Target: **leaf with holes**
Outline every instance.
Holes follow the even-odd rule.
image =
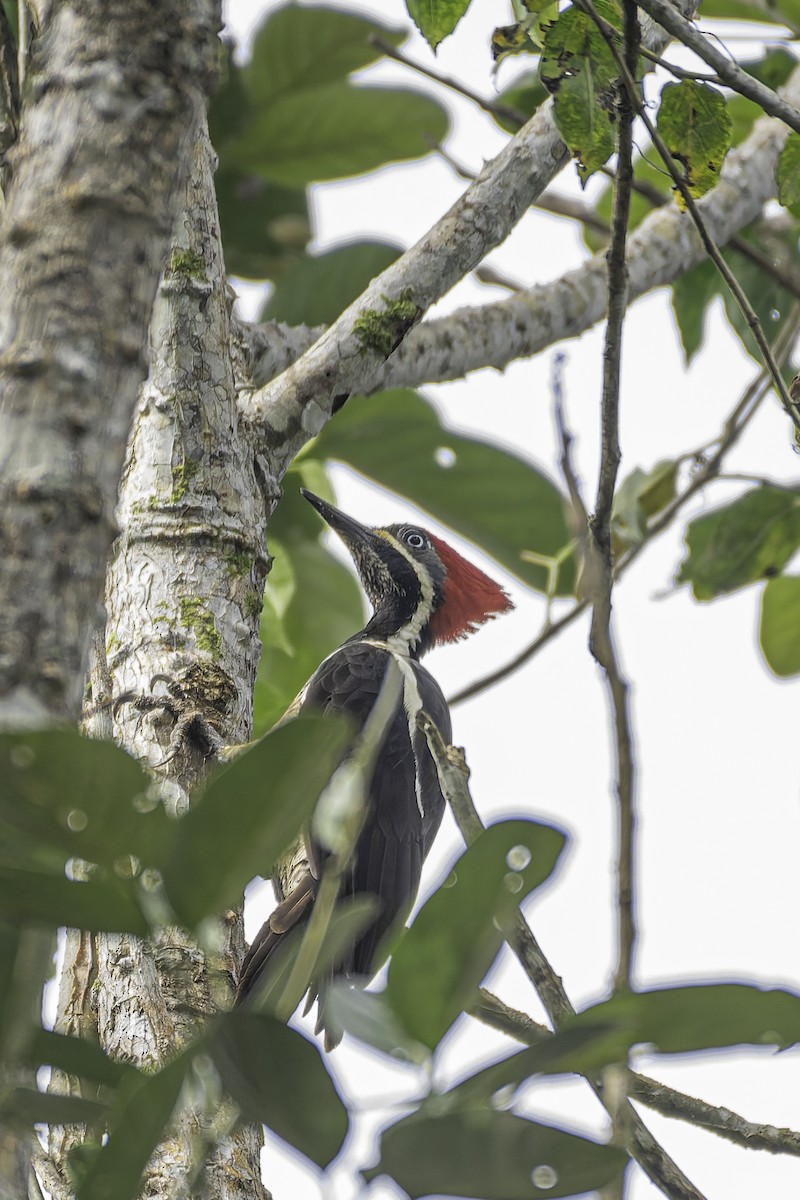
[[[581,182],[585,185],[589,177],[604,164],[614,150],[615,84],[618,74],[613,54],[593,20],[575,6],[569,6],[546,31],[539,68],[542,84],[554,94],[554,116],[559,129],[577,162]],[[620,26],[619,9],[609,0],[601,0],[596,6],[600,15],[614,26]]]
[[[657,123],[659,132],[673,157],[682,165],[685,180],[689,193],[694,197],[700,197],[717,183],[720,170],[731,143],[731,122],[723,95],[710,85],[686,79],[676,84],[666,84],[662,91]]]

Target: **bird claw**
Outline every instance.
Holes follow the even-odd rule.
[[[148,693],[125,692],[115,698],[112,705],[112,714],[116,720],[122,707],[129,705],[141,714],[160,711],[173,718],[174,724],[166,751],[161,760],[150,764],[155,769],[163,769],[173,762],[180,752],[188,747],[199,749],[205,759],[222,757],[226,744],[218,728],[221,719],[227,719],[235,689],[226,678],[226,687],[221,688],[218,671],[209,694],[206,690],[208,672],[194,664],[174,678],[159,672],[151,678]],[[154,690],[157,684],[166,684],[166,692],[155,694]]]

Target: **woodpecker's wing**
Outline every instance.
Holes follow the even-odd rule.
[[[424,739],[407,710],[408,690],[404,690],[388,728],[368,790],[366,818],[342,886],[342,895],[372,894],[381,904],[376,919],[354,950],[351,962],[342,965],[346,971],[369,976],[377,967],[374,955],[380,941],[398,919],[406,916],[416,896],[423,862],[441,822],[444,806],[436,769]],[[365,724],[382,686],[392,652],[373,643],[358,641],[347,643],[321,665],[310,682],[302,707],[345,714],[360,729]],[[449,709],[437,683],[425,668],[408,659],[422,707],[429,713],[447,742],[451,736]],[[319,859],[325,858],[324,848],[315,846]]]
[[[368,790],[366,818],[342,885],[342,895],[372,894],[380,901],[377,917],[340,968],[341,973],[367,975],[377,970],[376,951],[381,940],[398,919],[404,918],[416,897],[423,862],[438,829],[444,809],[437,773],[423,736],[413,727],[413,745],[404,692],[389,726]],[[381,689],[391,652],[371,643],[355,641],[344,645],[321,664],[302,693],[296,711],[312,710],[345,714],[359,731],[364,725]],[[281,864],[278,907],[256,936],[244,960],[237,994],[240,999],[251,990],[282,935],[306,918],[316,892],[317,879],[327,852],[308,835]],[[446,742],[451,738],[450,716],[445,699],[432,676],[415,661],[410,664],[421,704],[437,725]]]

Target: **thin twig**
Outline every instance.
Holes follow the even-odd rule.
[[[630,1072],[629,1097],[668,1117],[690,1122],[748,1149],[800,1156],[800,1133],[788,1128],[749,1121],[725,1107],[718,1107],[635,1072]],[[536,1045],[553,1036],[551,1031],[534,1021],[525,1013],[512,1007],[485,989],[481,989],[480,998],[469,1011],[470,1015],[492,1028],[527,1046]]]
[[[651,542],[669,525],[692,498],[719,475],[722,464],[729,450],[736,444],[771,389],[771,379],[766,369],[762,369],[744,392],[724,422],[721,432],[713,441],[685,456],[701,462],[701,466],[681,493],[656,517],[650,521],[642,541],[623,555],[614,567],[614,581],[619,580]],[[482,693],[515,673],[534,658],[542,649],[582,616],[589,609],[589,601],[581,598],[557,621],[549,621],[533,641],[506,664],[473,682],[447,699],[451,708]],[[800,306],[796,306],[776,340],[774,353],[779,363],[787,362],[800,328]],[[713,446],[715,451],[708,457],[708,450]]]
[[[468,99],[490,115],[506,120],[520,128],[528,119],[528,115],[518,109],[500,102],[486,99],[465,86],[455,78],[443,75],[428,68],[409,58],[379,35],[373,34],[368,37],[369,44],[386,56],[431,80]]]
[[[469,792],[467,767],[462,750],[445,744],[437,727],[428,714],[421,712],[417,719],[437,768],[441,788],[466,844],[471,845],[485,828]],[[561,981],[540,948],[522,912],[518,909],[515,916],[503,932],[536,991],[555,1029],[566,1016],[575,1012]],[[627,1136],[627,1150],[649,1177],[670,1200],[705,1200],[704,1196],[691,1182],[657,1142],[628,1101],[623,1100],[624,1126]],[[608,1109],[602,1086],[592,1079],[586,1080]],[[514,1010],[508,1010],[504,1015],[507,1019]],[[612,1117],[618,1106],[613,1104]]]
[[[604,31],[606,23],[598,15],[590,0],[577,0],[580,6],[598,25],[615,59],[620,79],[626,90],[636,113],[644,124],[652,141],[683,200],[708,255],[712,259],[733,295],[758,345],[784,409],[797,430],[800,431],[800,417],[792,401],[772,353],[769,341],[746,294],[725,261],[710,233],[691,193],[673,158],[642,103],[634,76],[618,49],[615,38]],[[647,0],[651,4],[661,6],[661,0]],[[800,131],[800,114],[791,109],[796,114]]]
[[[650,1078],[632,1073],[630,1088],[631,1097],[666,1116],[688,1121],[748,1149],[763,1150],[776,1154],[800,1155],[800,1133],[790,1129],[751,1122],[725,1107],[719,1107],[680,1092]]]
[[[754,101],[767,113],[782,120],[794,131],[800,133],[800,112],[773,90],[742,69],[727,55],[719,49],[693,24],[685,18],[669,0],[640,0],[639,6],[659,24],[713,68],[723,83],[738,93]]]

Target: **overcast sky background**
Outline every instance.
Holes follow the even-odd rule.
[[[639,947],[635,974],[640,985],[730,978],[798,988],[796,916],[800,907],[800,762],[796,750],[798,685],[771,677],[756,644],[758,588],[702,607],[671,583],[681,552],[680,526],[649,548],[615,592],[615,616],[623,665],[632,683],[639,770]],[[508,683],[454,710],[454,741],[467,749],[474,798],[484,818],[522,814],[553,821],[569,831],[573,839],[561,875],[528,906],[532,927],[577,1007],[607,995],[614,962],[614,816],[606,703],[600,676],[586,649],[587,626],[584,620],[568,630]],[[634,304],[625,329],[622,394],[622,476],[710,441],[756,371],[715,309],[707,328],[706,348],[686,370],[665,289]],[[376,237],[413,244],[465,188],[445,163],[431,158],[312,190],[316,245],[320,250],[357,237]],[[352,1167],[365,1162],[376,1128],[395,1116],[424,1083],[417,1069],[396,1067],[347,1038],[332,1060],[341,1091],[363,1112],[356,1134],[329,1175],[322,1177],[269,1136],[264,1173],[275,1200],[351,1200],[359,1194]],[[450,426],[501,442],[556,475],[550,380],[554,350],[531,360],[426,390]],[[641,1071],[762,1123],[800,1128],[800,1050],[641,1060]],[[745,1151],[689,1126],[641,1110],[647,1124],[709,1200],[800,1195],[800,1160]],[[426,661],[448,695],[508,659],[535,636],[544,618],[544,604],[448,533],[449,539],[507,585],[518,607],[467,642],[437,651]],[[538,212],[529,214],[488,262],[526,285],[555,279],[587,257],[576,225]],[[569,421],[577,435],[575,453],[589,499],[596,488],[602,329],[560,346],[567,356],[563,379]],[[408,54],[490,96],[494,88],[487,40],[494,25],[511,20],[510,7],[474,0],[472,9],[435,58],[417,35],[404,47]],[[389,62],[363,73],[364,78],[434,90],[453,115],[449,152],[475,170],[502,148],[507,138],[472,105]],[[604,1135],[606,1116],[584,1082],[567,1079],[527,1085],[515,1110],[579,1131]],[[800,471],[785,418],[770,400],[729,460],[727,468],[795,480]],[[450,1080],[512,1048],[511,1044],[464,1017],[437,1064],[436,1079]],[[417,516],[409,505],[337,468],[334,477],[340,505],[366,523],[379,524]],[[507,951],[488,984],[508,1002],[544,1019],[537,997]],[[441,882],[462,844],[448,815],[425,872],[422,895]],[[242,44],[272,3],[227,0],[228,27]],[[435,314],[501,297],[501,292],[466,280],[438,305]],[[348,0],[348,7],[392,24],[409,23],[401,0]],[[256,884],[249,893],[248,934],[262,921],[272,889]],[[694,506],[695,513],[736,495],[742,487],[718,482]],[[254,316],[262,293],[251,285],[237,284],[242,310]],[[659,1194],[638,1170],[630,1198],[649,1200]],[[381,1180],[362,1192],[373,1200],[389,1200],[398,1190]],[[567,167],[557,189],[580,195],[575,168]],[[529,62],[506,63],[498,75],[501,88]],[[736,54],[745,58],[758,48],[738,41]]]

